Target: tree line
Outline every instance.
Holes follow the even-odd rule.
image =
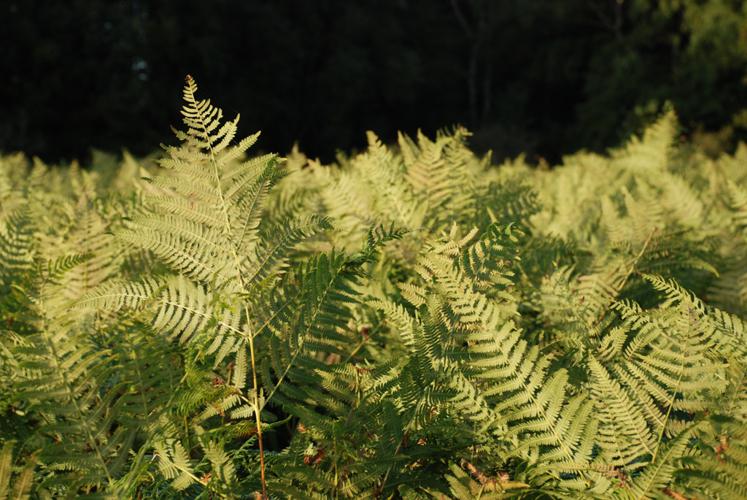
[[[0,151],[22,150],[50,161],[85,157],[90,148],[116,150],[125,146],[138,155],[156,150],[170,124],[166,110],[174,109],[184,74],[195,74],[208,94],[221,95],[226,109],[241,113],[246,127],[265,131],[264,148],[285,152],[296,142],[311,155],[330,161],[335,153],[331,145],[347,150],[363,147],[367,128],[377,131],[385,141],[394,139],[397,129],[412,133],[421,128],[428,133],[460,123],[473,130],[472,144],[479,150],[492,149],[499,158],[526,152],[530,158],[557,161],[561,155],[583,148],[599,150],[612,146],[650,120],[670,101],[678,112],[686,131],[711,151],[719,151],[745,136],[747,121],[747,2],[736,0],[499,0],[393,0],[241,1],[153,0],[71,1],[11,0],[0,7],[0,67],[4,81],[0,88]]]

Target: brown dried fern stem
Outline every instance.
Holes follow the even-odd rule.
[[[260,457],[260,471],[262,494],[263,499],[268,499],[266,482],[264,450],[261,423],[259,396],[259,389],[257,375],[254,340],[254,333],[250,331],[246,337],[250,353],[250,364],[252,375],[252,388],[254,411]],[[200,124],[202,128],[202,134],[208,148],[215,177],[216,186],[220,199],[224,223],[224,232],[229,237],[231,233],[231,227],[225,197],[221,186],[219,169],[211,143],[206,123],[200,118]],[[198,103],[195,97],[196,83],[191,75],[186,75],[185,99],[196,108]],[[235,262],[236,278],[242,290],[248,291],[241,272],[241,260],[235,247],[231,243],[230,248]],[[248,322],[250,317],[248,308],[244,303],[244,312]]]

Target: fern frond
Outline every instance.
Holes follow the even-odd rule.
[[[14,474],[13,465],[13,454],[14,442],[8,440],[0,450],[0,500],[12,499],[25,500],[29,498],[34,479],[34,467],[33,458],[23,467],[19,473]]]
[[[684,455],[689,443],[690,438],[697,429],[697,423],[685,429],[662,448],[651,463],[646,465],[642,472],[631,484],[631,489],[637,498],[649,499],[660,498],[662,493],[671,483],[678,466],[678,461]]]
[[[4,227],[0,228],[0,278],[5,286],[9,286],[18,276],[32,269],[35,252],[33,234],[33,229],[28,212],[20,211],[8,216]]]

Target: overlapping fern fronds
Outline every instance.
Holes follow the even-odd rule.
[[[198,99],[193,78],[184,86],[183,128],[156,165],[125,155],[117,171],[110,156],[96,154],[92,168],[51,168],[18,155],[0,157],[0,497],[241,498],[267,494],[271,498],[744,498],[747,494],[747,301],[747,173],[747,147],[714,161],[676,140],[677,122],[671,111],[626,145],[605,155],[579,153],[551,170],[529,167],[521,157],[497,167],[471,153],[465,129],[399,138],[391,147],[369,132],[367,150],[324,166],[295,150],[287,157],[247,154],[260,135],[238,139],[238,117],[229,121],[209,100]]]

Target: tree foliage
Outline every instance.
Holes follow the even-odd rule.
[[[433,135],[438,128],[461,122],[475,133],[471,144],[480,151],[493,150],[500,160],[525,152],[534,164],[540,156],[552,162],[583,147],[598,151],[615,146],[656,116],[669,100],[680,114],[685,131],[716,153],[735,138],[747,139],[747,4],[740,0],[435,0],[318,0],[313,2],[241,0],[129,0],[49,2],[9,0],[0,5],[0,42],[6,49],[0,61],[4,82],[0,89],[0,151],[22,150],[50,161],[85,157],[90,147],[114,152],[125,146],[140,155],[148,154],[168,138],[169,114],[162,111],[178,105],[175,82],[188,72],[200,75],[203,88],[220,95],[226,105],[243,113],[247,130],[262,129],[266,135],[260,146],[269,151],[287,151],[297,140],[307,153],[331,162],[337,149],[365,148],[365,129],[381,131],[385,142],[395,141],[397,129],[414,134],[419,127]]]

